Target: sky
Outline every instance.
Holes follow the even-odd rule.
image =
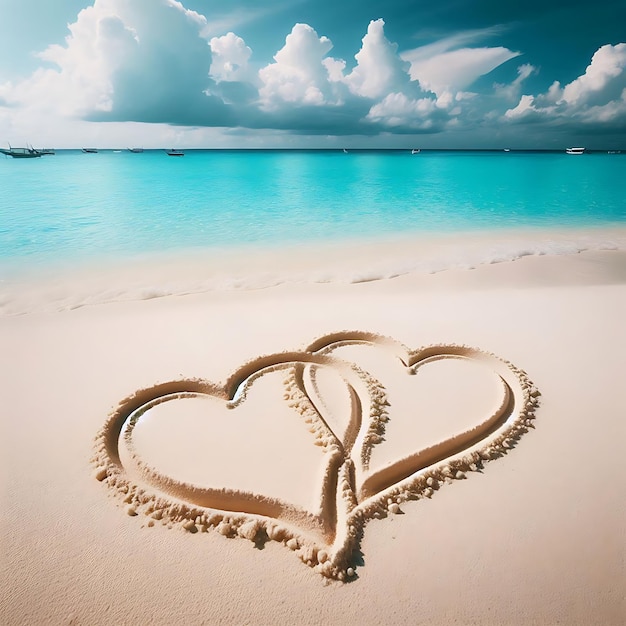
[[[0,145],[66,148],[89,147],[272,148],[478,148],[561,149],[575,144],[594,149],[626,149],[626,2],[619,0],[286,0],[0,0]]]

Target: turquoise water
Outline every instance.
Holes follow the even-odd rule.
[[[525,227],[581,227],[626,224],[626,154],[590,154],[575,156],[558,153],[424,151],[413,156],[409,151],[226,151],[187,151],[183,158],[170,158],[161,150],[135,154],[125,151],[84,154],[80,151],[60,151],[55,155],[32,160],[0,159],[0,263],[41,264],[130,257],[142,253],[256,244],[269,245],[412,233],[445,233]]]

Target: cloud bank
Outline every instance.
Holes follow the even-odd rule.
[[[402,51],[386,36],[384,19],[371,20],[351,60],[333,57],[333,42],[310,25],[298,22],[277,46],[272,61],[258,59],[242,37],[232,31],[216,32],[216,22],[174,0],[95,0],[93,5],[81,11],[72,25],[63,45],[51,45],[39,54],[42,66],[25,80],[0,85],[0,120],[10,118],[13,112],[78,120],[144,123],[191,127],[243,129],[278,129],[292,134],[355,135],[438,133],[463,130],[477,132],[485,128],[515,128],[522,124],[588,128],[626,128],[626,43],[599,47],[583,74],[564,86],[555,80],[546,93],[531,94],[524,90],[526,80],[540,71],[529,63],[511,63],[523,54],[502,46],[485,46],[484,39],[498,34],[498,28],[461,32],[422,47]],[[510,82],[486,84],[485,78],[498,67],[509,68]]]
[[[517,105],[507,110],[504,117],[512,122],[545,122],[568,126],[579,124],[600,129],[603,125],[611,124],[612,128],[626,128],[626,42],[615,45],[604,45],[595,52],[590,63],[583,74],[564,87],[556,80],[546,93],[535,95],[528,94],[522,95]]]

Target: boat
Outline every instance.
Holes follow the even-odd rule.
[[[0,148],[0,153],[15,158],[35,158],[43,156],[43,152],[35,149],[31,147],[25,148],[12,148],[9,143],[9,148],[8,150]]]
[[[37,150],[41,153],[42,156],[51,155],[55,155],[56,153],[54,149],[45,148]]]
[[[128,150],[129,152],[134,153],[141,153],[145,150],[142,148],[133,148],[129,147]]]
[[[343,153],[348,154],[348,150],[344,148],[343,149]]]
[[[98,153],[98,149],[96,148],[82,148],[82,152],[91,154],[94,153]]]
[[[169,149],[171,150],[167,150],[167,155],[170,156],[180,157],[184,156],[184,152],[182,150],[174,149]]]
[[[419,149],[412,149],[411,154],[417,154],[421,152],[421,150]]]
[[[566,149],[566,153],[568,154],[579,155],[584,154],[586,148],[582,147],[571,147]]]
[[[505,152],[510,152],[510,149],[509,148],[505,148],[504,151]]]

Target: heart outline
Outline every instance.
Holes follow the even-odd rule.
[[[140,511],[164,522],[180,522],[185,529],[193,532],[211,527],[228,536],[242,536],[261,544],[268,539],[281,541],[297,552],[301,559],[327,577],[345,580],[354,576],[354,555],[358,548],[365,524],[372,518],[386,515],[390,508],[407,500],[433,496],[433,487],[468,471],[480,469],[482,464],[507,452],[518,438],[531,427],[540,394],[523,371],[494,355],[479,349],[453,344],[436,344],[412,351],[392,338],[360,331],[345,331],[322,336],[302,351],[277,353],[252,360],[233,372],[222,386],[200,378],[171,381],[140,390],[120,403],[96,438],[96,477],[110,485],[123,499],[131,516]],[[303,417],[312,421],[316,441],[328,455],[325,471],[319,514],[312,514],[280,499],[234,490],[201,488],[165,477],[135,457],[135,475],[156,489],[156,493],[133,481],[133,474],[120,458],[119,445],[122,434],[133,456],[132,433],[134,425],[149,408],[173,399],[206,395],[222,399],[232,409],[244,402],[255,381],[266,373],[284,369],[289,375],[286,387],[292,393],[290,400]],[[385,421],[381,416],[385,396],[382,384],[355,364],[330,355],[338,346],[365,344],[386,349],[412,373],[427,364],[440,359],[457,358],[482,361],[490,366],[502,382],[504,394],[497,411],[478,425],[426,449],[422,449],[373,472],[369,471],[369,456],[384,434]],[[362,412],[352,406],[349,426],[342,441],[332,430],[305,390],[303,374],[306,367],[330,367],[339,372],[355,401],[369,406],[366,432]],[[360,436],[359,463],[351,454]],[[172,495],[178,502],[167,501]],[[456,445],[449,454],[450,443]]]

